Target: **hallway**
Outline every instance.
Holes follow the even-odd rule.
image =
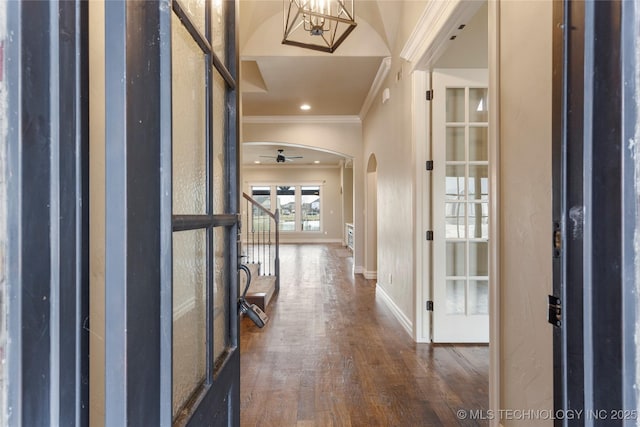
[[[241,426],[255,426],[458,426],[487,425],[485,421],[460,420],[455,416],[458,410],[486,410],[488,406],[488,347],[416,344],[402,328],[390,311],[375,295],[375,280],[366,280],[360,275],[352,275],[352,253],[338,244],[312,244],[306,245],[282,245],[281,250],[281,291],[267,311],[270,321],[262,331],[254,326],[248,318],[241,319]]]

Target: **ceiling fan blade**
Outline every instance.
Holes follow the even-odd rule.
[[[301,159],[304,157],[302,156],[284,156],[288,159]]]
[[[278,157],[274,156],[267,156],[261,155],[258,157],[265,158],[275,159]]]

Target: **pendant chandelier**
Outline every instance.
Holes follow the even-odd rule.
[[[284,35],[282,43],[286,44],[325,52],[333,53],[346,38],[356,27],[354,8],[354,0],[284,0]]]

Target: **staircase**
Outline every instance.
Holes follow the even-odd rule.
[[[245,201],[244,218],[242,230],[242,249],[243,263],[247,265],[251,271],[252,281],[245,299],[251,304],[257,304],[264,312],[274,296],[279,290],[280,285],[279,278],[279,214],[277,209],[271,212],[250,196],[243,192]],[[243,292],[246,285],[246,275],[241,273],[240,286],[240,292]]]

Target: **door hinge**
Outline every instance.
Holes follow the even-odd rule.
[[[430,231],[426,231],[426,240],[428,241],[432,241],[434,238],[434,234],[432,230],[428,230]]]
[[[434,308],[433,301],[426,301],[426,310],[429,311],[434,311]]]
[[[433,100],[433,96],[434,94],[433,89],[431,89],[426,91],[426,100],[429,101]]]
[[[433,160],[428,160],[430,161],[426,161],[426,170],[428,171],[432,171],[434,167],[434,163]]]
[[[562,307],[560,299],[552,295],[548,295],[548,322],[556,327],[560,327],[561,325]]]

